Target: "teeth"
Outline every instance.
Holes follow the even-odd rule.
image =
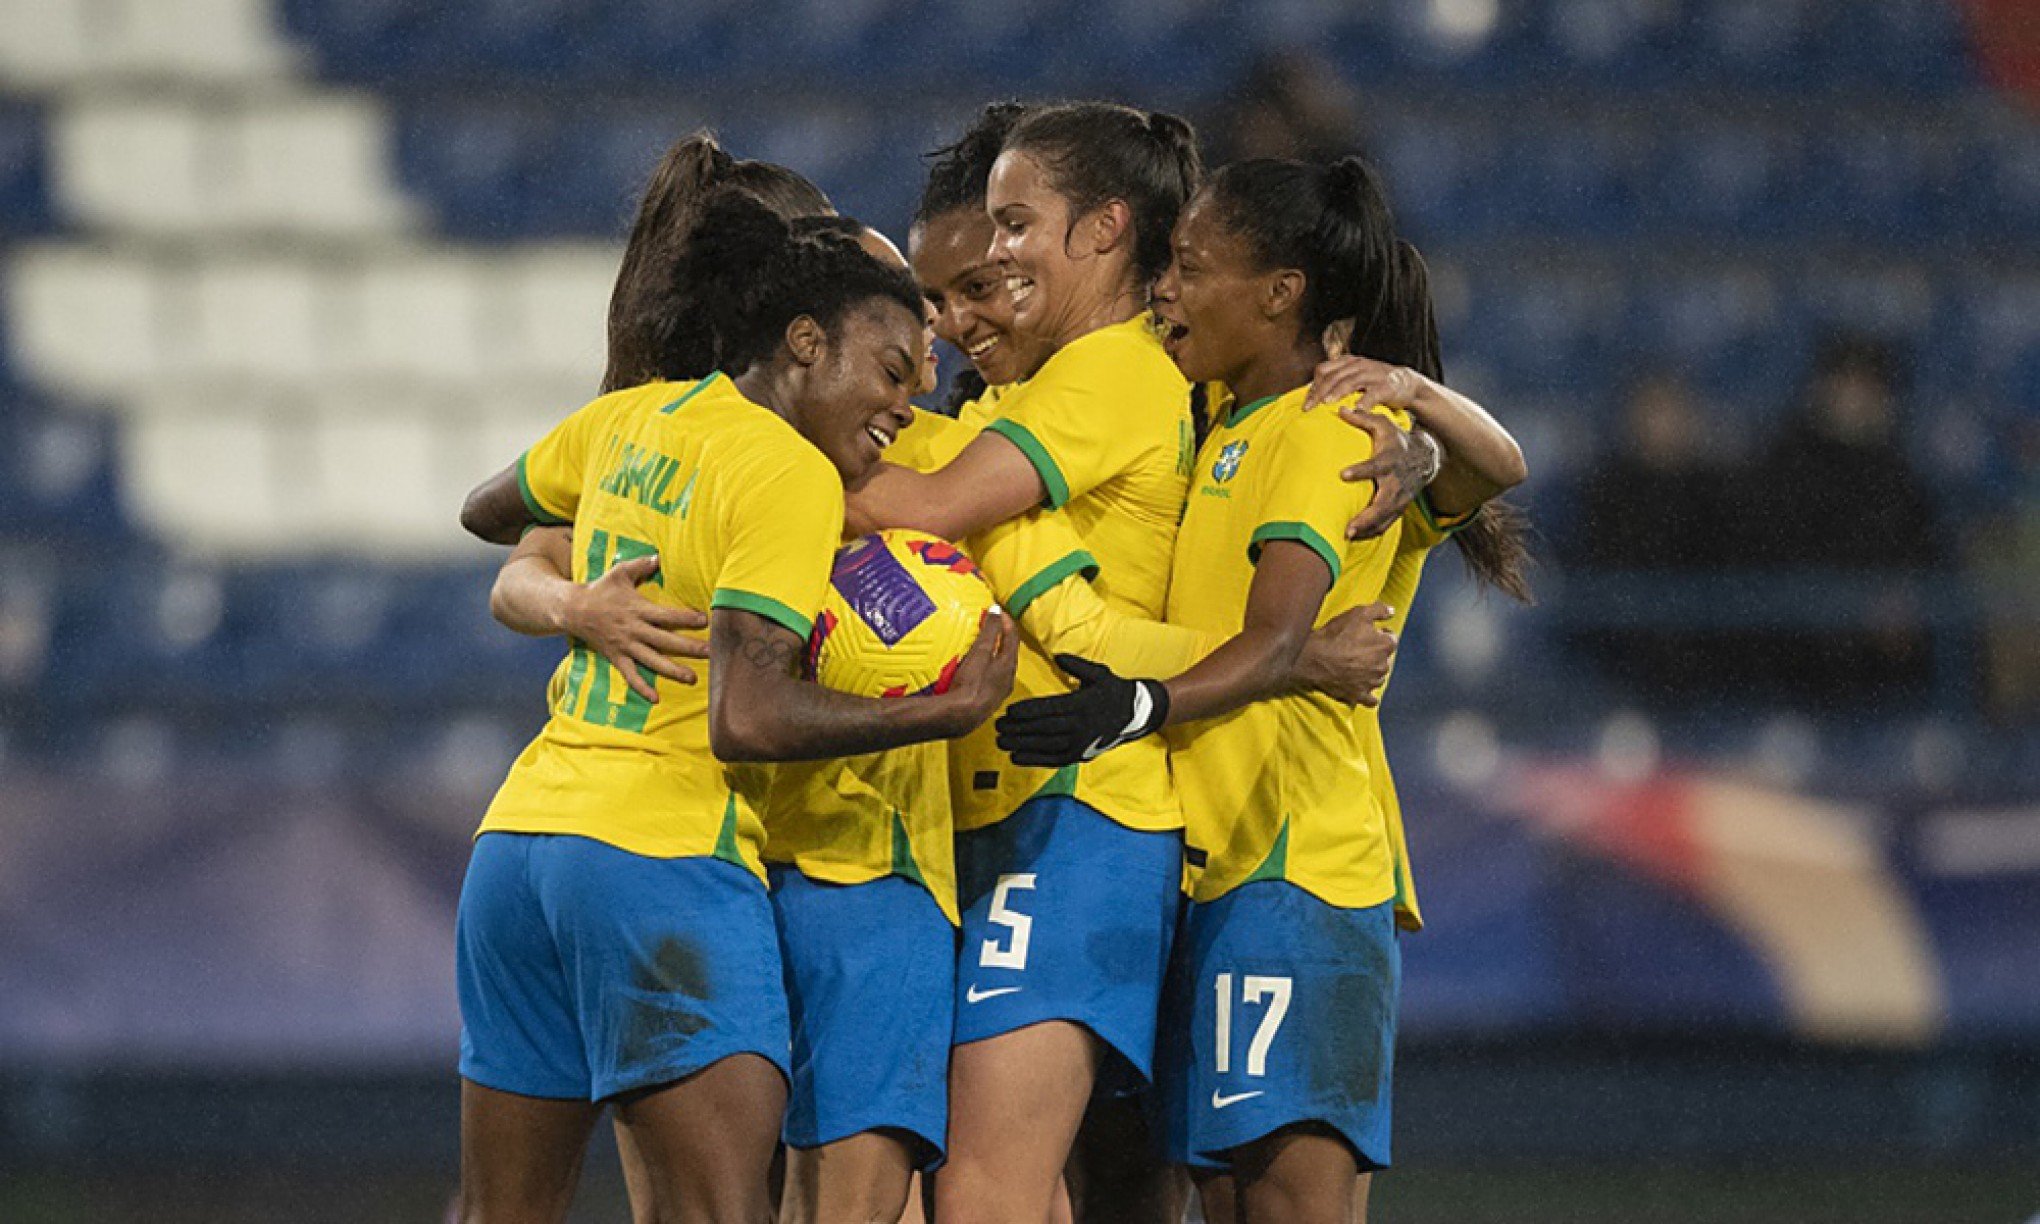
[[[967,356],[975,359],[981,357],[991,350],[997,343],[997,337],[992,337],[971,346],[966,350]]]
[[[871,437],[881,450],[890,446],[894,440],[892,435],[874,426],[867,426],[866,432],[867,436]]]
[[[1024,300],[1031,295],[1034,285],[1032,281],[1023,277],[1013,276],[1006,279],[1006,286],[1013,301],[1017,303]]]

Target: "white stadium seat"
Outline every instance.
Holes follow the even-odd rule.
[[[363,271],[359,287],[360,350],[355,356],[361,370],[378,374],[414,376],[458,381],[479,378],[486,367],[481,356],[485,309],[484,262],[470,256],[428,249],[383,255]]]
[[[85,96],[55,109],[49,135],[53,195],[61,214],[89,228],[147,233],[191,232],[213,224],[215,188],[207,169],[219,161],[219,133],[216,121],[201,108],[166,105],[160,99],[122,94]]]
[[[491,369],[581,380],[591,395],[600,382],[605,363],[605,323],[609,296],[622,254],[620,246],[549,246],[511,257],[502,271],[509,284],[504,296],[510,308],[504,327],[492,329],[488,351]]]
[[[0,70],[10,79],[34,86],[55,86],[116,77],[243,79],[273,76],[294,67],[300,57],[276,32],[274,0],[0,0]]]
[[[194,270],[194,330],[189,355],[193,366],[207,376],[307,383],[321,376],[335,309],[321,268],[300,258],[207,260]]]
[[[239,222],[252,229],[339,234],[394,232],[408,225],[414,211],[395,188],[389,145],[390,125],[381,105],[367,97],[323,91],[317,94],[249,100],[234,120],[233,146],[238,158],[239,197],[236,203]]]
[[[6,271],[7,312],[15,360],[32,378],[53,389],[94,397],[110,395],[153,379],[165,366],[166,346],[161,325],[167,298],[165,278],[154,264],[115,250],[45,246],[19,248]]]
[[[289,441],[271,413],[253,403],[219,405],[208,412],[147,415],[129,420],[122,449],[123,482],[140,522],[186,551],[215,556],[287,551],[286,544],[303,525],[296,483],[290,480],[281,461]]]

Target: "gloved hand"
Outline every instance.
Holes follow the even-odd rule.
[[[1170,705],[1167,689],[1160,681],[1121,678],[1102,665],[1068,654],[1056,656],[1058,667],[1078,681],[1078,688],[1069,694],[1014,703],[996,722],[997,743],[1019,766],[1059,767],[1093,759],[1112,748],[1152,733],[1163,725]]]

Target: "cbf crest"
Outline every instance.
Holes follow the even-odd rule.
[[[1213,477],[1220,484],[1226,483],[1236,475],[1249,445],[1248,441],[1242,440],[1229,443],[1223,446],[1212,470]]]

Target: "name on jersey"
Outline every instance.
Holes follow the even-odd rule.
[[[695,470],[681,487],[673,489],[681,462],[658,451],[623,441],[614,451],[610,466],[598,485],[600,491],[641,504],[661,515],[687,518],[699,470]]]

